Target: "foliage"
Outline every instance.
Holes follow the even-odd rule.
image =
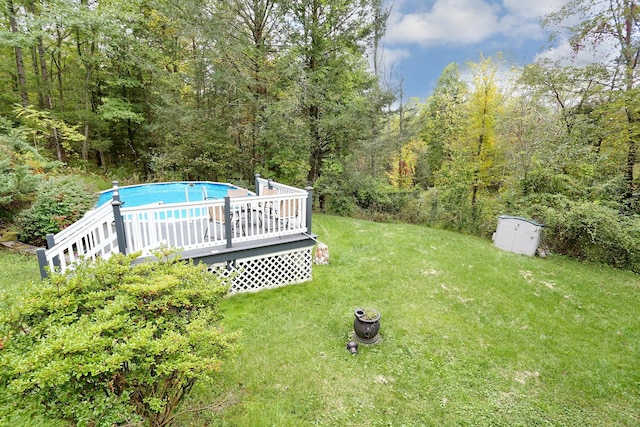
[[[450,182],[459,182],[458,185],[437,186],[427,191],[426,196],[429,214],[427,224],[438,227],[459,231],[473,232],[472,211],[468,194],[468,187],[463,180],[455,181],[453,175],[448,174],[447,177],[453,180]]]
[[[26,142],[26,132],[24,128],[12,128],[10,123],[4,119],[0,119],[0,205],[3,215],[11,216],[27,205],[32,198],[43,173],[51,171],[58,167],[59,163],[49,161],[34,148]]]
[[[391,169],[387,174],[389,181],[394,187],[407,189],[413,185],[416,168],[417,159],[420,152],[424,150],[424,144],[418,141],[410,141],[410,142],[402,146],[399,155],[393,156],[392,161]]]
[[[307,141],[305,145],[310,155],[308,181],[313,182],[322,175],[325,160],[337,160],[347,155],[355,143],[374,135],[377,127],[375,118],[379,116],[384,98],[377,89],[377,79],[368,72],[365,52],[369,42],[384,26],[387,14],[382,12],[378,0],[341,0],[337,1],[287,0],[287,18],[291,20],[291,40],[297,61],[302,67],[299,83],[302,87],[298,93]]]
[[[595,201],[576,201],[560,195],[533,195],[520,202],[525,207],[522,212],[545,225],[543,243],[551,251],[584,260],[606,264],[619,268],[627,269],[640,273],[640,217],[621,215],[617,210]]]
[[[435,184],[435,177],[445,161],[450,160],[452,144],[463,136],[466,112],[463,106],[468,96],[468,87],[461,79],[458,64],[452,63],[445,68],[439,78],[433,93],[427,100],[426,105],[422,113],[424,126],[421,133],[426,145],[425,149],[418,160],[418,174],[423,187],[427,188]]]
[[[115,255],[109,259],[83,263],[67,275],[52,274],[51,278],[26,293],[2,315],[2,334],[5,338],[0,353],[0,379],[2,416],[21,411],[43,415],[53,419],[64,419],[76,425],[106,426],[139,423],[152,426],[167,426],[172,423],[178,409],[197,381],[213,381],[224,359],[234,348],[235,335],[225,333],[216,325],[221,317],[216,307],[227,291],[227,287],[203,268],[182,262],[174,254],[157,252],[159,261],[136,263],[136,255]]]
[[[622,108],[619,120],[614,126],[622,130],[615,139],[616,145],[622,145],[625,152],[623,167],[626,187],[621,206],[628,212],[638,213],[635,199],[638,183],[637,171],[639,138],[638,125],[640,118],[640,110],[637,99],[638,83],[638,58],[640,54],[640,8],[636,0],[573,0],[561,6],[560,10],[547,16],[544,23],[555,29],[554,35],[568,35],[572,48],[576,52],[605,47],[612,52],[600,60],[610,72],[607,81],[609,95],[605,99],[617,98],[624,102],[613,107],[613,111]],[[607,130],[614,121],[608,120],[603,122]],[[598,115],[594,116],[593,122],[597,122]]]
[[[390,186],[382,176],[378,179],[351,167],[346,168],[337,162],[326,162],[323,175],[316,181],[315,190],[319,196],[321,209],[327,213],[379,220],[391,220],[397,218],[404,210],[416,193],[414,188],[401,189]]]
[[[22,241],[42,246],[46,241],[46,234],[54,234],[70,225],[79,219],[94,206],[96,200],[95,189],[91,188],[81,179],[72,175],[52,176],[40,183],[34,200],[30,207],[21,212],[17,218],[17,223],[22,232]]]
[[[62,142],[61,145],[68,151],[72,151],[74,144],[76,145],[84,140],[84,136],[78,132],[77,126],[73,126],[52,116],[51,112],[40,110],[32,106],[25,107],[17,106],[15,110],[16,117],[21,118],[24,122],[30,133],[36,147],[41,146],[47,146],[44,142],[55,132]]]
[[[464,92],[456,78],[456,70],[446,69],[447,75],[442,78],[441,83],[445,84],[437,94],[437,99],[427,104],[433,108],[442,103],[440,108],[431,111],[426,117],[432,128],[450,121],[454,127],[462,127],[451,133],[437,145],[438,159],[431,159],[434,183],[439,189],[433,202],[437,204],[436,223],[441,223],[454,229],[485,235],[483,215],[483,202],[491,202],[502,183],[502,157],[496,141],[497,121],[501,111],[502,97],[497,79],[497,66],[490,57],[477,64],[471,64],[473,79],[473,84],[464,103],[459,99]],[[432,141],[429,146],[432,152],[436,146]],[[446,114],[436,114],[443,108]],[[440,161],[442,166],[435,168]]]
[[[324,212],[347,216],[353,213],[356,208],[355,201],[353,197],[353,193],[356,187],[348,169],[340,162],[325,160],[324,172],[316,181],[314,187],[315,193],[319,200],[319,208]]]
[[[356,311],[356,315],[359,319],[366,320],[373,320],[379,317],[380,317],[380,313],[375,309],[370,307],[367,307],[363,308],[358,308]],[[358,316],[360,311],[361,313],[362,311],[362,315]]]

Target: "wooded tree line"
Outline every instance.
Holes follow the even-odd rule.
[[[640,100],[638,66],[640,51],[640,12],[637,2],[629,0],[571,0],[558,12],[546,17],[545,23],[559,35],[567,35],[576,55],[584,50],[597,49],[601,61],[587,65],[562,66],[559,62],[541,61],[507,73],[499,58],[483,58],[461,73],[456,63],[444,70],[432,95],[424,103],[413,105],[412,125],[421,131],[412,135],[398,152],[392,182],[409,188],[414,185],[429,189],[421,202],[424,221],[487,236],[495,230],[496,218],[501,214],[522,215],[545,223],[545,246],[554,251],[640,270],[640,225],[638,149],[640,133]]]
[[[484,58],[464,68],[453,63],[443,71],[433,93],[426,99],[394,104],[393,89],[381,84],[377,53],[388,13],[381,0],[95,0],[60,1],[2,0],[4,24],[0,39],[0,108],[7,128],[24,130],[24,143],[69,164],[98,166],[116,175],[157,180],[191,179],[249,181],[255,172],[295,185],[314,185],[322,210],[378,218],[397,218],[489,236],[500,214],[523,215],[545,223],[548,244],[551,250],[640,270],[638,160],[640,104],[637,62],[640,52],[640,14],[636,0],[570,0],[560,11],[545,18],[545,24],[559,37],[567,35],[575,54],[596,47],[607,56],[597,64],[568,66],[544,61],[508,71],[500,58]]]
[[[385,16],[380,0],[135,0],[131,1],[101,0],[3,0],[2,65],[2,115],[21,118],[39,132],[43,143],[61,162],[88,162],[106,168],[128,165],[143,179],[250,179],[257,171],[291,182],[313,181],[320,175],[323,160],[351,150],[355,142],[371,137],[383,104],[389,101],[368,69],[365,53],[383,33]],[[61,133],[61,123],[76,127],[75,139]]]

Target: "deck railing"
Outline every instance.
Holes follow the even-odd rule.
[[[46,277],[51,268],[64,272],[81,259],[109,258],[114,252],[131,253],[140,251],[144,257],[161,246],[181,248],[185,250],[204,248],[233,248],[235,244],[289,235],[311,232],[311,188],[304,190],[263,179],[256,175],[256,192],[243,197],[215,199],[168,204],[156,203],[132,208],[121,207],[117,183],[114,182],[113,201],[89,212],[81,219],[56,235],[47,237],[48,249],[39,249],[38,256],[42,278]],[[263,191],[268,188],[276,191]]]
[[[82,258],[89,258],[94,259],[98,257],[107,258],[114,252],[118,252],[118,241],[114,223],[113,207],[107,204],[90,211],[81,219],[57,234],[47,236],[48,249],[38,249],[38,258],[42,277],[46,276],[45,267],[54,268],[64,271]]]

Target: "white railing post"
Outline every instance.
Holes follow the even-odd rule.
[[[55,235],[50,233],[46,235],[47,249],[52,249],[55,245]],[[59,256],[54,256],[52,261],[54,266],[56,267],[60,267],[60,260]]]
[[[258,196],[259,196],[261,192],[260,189],[260,182],[259,184],[260,178],[260,174],[258,173],[256,174],[255,175],[255,185],[254,183],[255,191],[255,195]]]

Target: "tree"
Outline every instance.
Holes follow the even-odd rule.
[[[476,213],[478,192],[492,185],[499,185],[495,171],[497,162],[496,131],[497,118],[502,100],[496,80],[497,69],[490,59],[484,59],[478,64],[472,65],[474,76],[473,83],[474,89],[471,93],[469,101],[469,121],[468,136],[471,142],[470,146],[471,162],[473,173],[471,200],[472,209]]]
[[[621,92],[616,105],[624,109],[627,131],[624,137],[627,145],[625,167],[625,184],[626,188],[623,202],[627,210],[633,210],[633,204],[638,185],[634,173],[638,159],[638,122],[640,118],[635,105],[625,103],[635,99],[625,94],[635,92],[640,82],[637,75],[640,56],[640,6],[636,0],[571,0],[557,12],[547,16],[545,22],[551,26],[559,26],[568,21],[577,18],[578,23],[568,27],[569,40],[575,52],[612,42],[617,50],[608,65],[612,71],[610,85],[612,90]]]
[[[135,263],[137,255],[116,254],[109,259],[82,263],[68,275],[54,274],[0,315],[0,326],[3,338],[0,353],[0,416],[7,416],[9,411],[23,410],[76,424],[106,426],[139,423],[158,427],[170,425],[180,406],[197,381],[213,380],[223,361],[234,349],[235,335],[223,332],[218,325],[221,318],[216,306],[229,289],[203,267],[181,262],[173,253],[156,252],[159,261]]]
[[[5,15],[0,67],[11,76],[0,78],[3,115],[12,116],[13,103],[29,98],[53,120],[77,127],[85,138],[69,144],[55,127],[46,140],[61,161],[91,163],[103,166],[124,166],[130,177],[250,180],[256,171],[293,184],[305,184],[319,176],[324,158],[339,162],[364,140],[373,139],[378,131],[381,105],[388,103],[388,95],[378,90],[378,80],[367,68],[366,53],[370,44],[376,45],[382,35],[387,14],[380,0],[223,0],[170,2],[162,0],[123,2],[117,1],[3,0]],[[23,66],[17,66],[21,50],[32,55],[22,55]]]
[[[380,13],[379,2],[372,0],[289,0],[285,2],[292,23],[290,41],[303,72],[299,83],[302,87],[300,104],[303,110],[309,148],[309,166],[308,181],[313,182],[321,175],[323,160],[328,157],[338,158],[348,153],[351,143],[365,137],[367,127],[361,125],[364,121],[355,117],[367,106],[365,92],[377,86],[377,80],[366,72],[362,53],[373,35],[379,37],[382,27],[379,21],[387,18]],[[379,108],[379,101],[370,108]]]
[[[244,170],[243,177],[248,178],[254,174],[258,166],[265,168],[272,154],[270,146],[273,141],[265,137],[264,131],[270,124],[270,117],[266,111],[269,104],[277,101],[276,88],[283,75],[284,69],[279,67],[279,59],[284,52],[276,47],[284,41],[279,38],[285,24],[284,23],[282,6],[276,0],[236,0],[226,3],[233,13],[233,24],[227,33],[227,43],[235,48],[229,51],[226,56],[231,58],[242,84],[240,88],[246,93],[243,97],[245,107],[238,110],[237,124],[234,128],[239,151],[243,158],[241,163]]]
[[[425,148],[420,157],[418,168],[422,183],[425,188],[434,185],[434,178],[444,162],[450,158],[451,154],[450,150],[455,141],[462,137],[466,112],[464,106],[467,101],[468,91],[465,83],[460,78],[458,63],[453,63],[446,66],[438,80],[432,95],[428,98],[422,114],[422,120],[424,124],[421,136],[425,143]]]
[[[458,138],[452,139],[444,150],[449,153],[435,177],[442,208],[445,212],[446,222],[453,224],[456,228],[476,232],[482,229],[486,232],[486,227],[483,223],[481,196],[494,197],[502,183],[502,155],[497,142],[497,125],[503,100],[497,81],[498,69],[491,58],[486,58],[475,64],[469,64],[473,74],[472,86],[465,104],[464,120]]]
[[[505,161],[506,173],[505,192],[503,198],[507,206],[507,212],[522,198],[535,193],[554,192],[554,176],[563,172],[564,165],[563,159],[574,155],[568,153],[567,145],[560,142],[566,131],[565,121],[560,120],[556,109],[549,107],[554,104],[548,101],[546,94],[540,95],[536,85],[521,83],[513,95],[506,101],[504,114],[498,125],[498,134],[505,147]]]
[[[634,92],[621,92],[610,88],[611,71],[598,64],[581,67],[560,67],[548,61],[526,66],[521,79],[525,86],[523,90],[531,96],[531,101],[548,111],[544,114],[546,125],[539,130],[549,131],[546,143],[538,145],[538,175],[530,174],[527,184],[536,188],[535,192],[562,193],[572,198],[607,200],[617,205],[629,203],[626,193],[628,189],[626,182],[629,131],[635,127],[629,125],[626,113],[634,102],[623,94]],[[556,126],[549,119],[551,114],[557,118]]]
[[[23,53],[22,48],[18,43],[14,46],[16,65],[17,85],[19,89],[22,106],[26,108],[29,104],[29,97],[26,85],[26,75],[24,66]],[[6,3],[10,29],[10,32],[15,35],[19,34],[16,16],[16,13],[13,0],[7,0]]]
[[[0,212],[0,220],[11,219],[19,211],[29,205],[45,172],[49,172],[61,165],[49,161],[27,142],[27,135],[25,129],[13,127],[8,120],[0,117]]]

